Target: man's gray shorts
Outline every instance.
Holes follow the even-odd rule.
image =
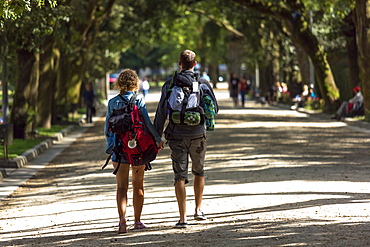
[[[175,183],[181,179],[185,179],[185,183],[188,183],[188,174],[189,154],[192,162],[192,175],[204,176],[204,164],[206,149],[206,140],[205,135],[200,135],[198,136],[185,137],[183,136],[172,136],[168,138],[169,146],[172,152],[171,155],[173,170],[175,174]]]

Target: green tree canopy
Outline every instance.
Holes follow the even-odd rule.
[[[369,1],[338,0],[330,1],[308,0],[234,0],[230,1],[216,0],[181,1],[169,0],[89,0],[31,1],[13,0],[0,2],[0,26],[2,55],[2,61],[8,61],[18,66],[8,66],[19,71],[14,73],[22,76],[13,79],[17,93],[14,97],[17,105],[12,118],[13,123],[23,122],[28,125],[41,124],[37,117],[42,112],[54,112],[57,105],[78,104],[81,86],[84,82],[91,82],[98,78],[103,78],[107,72],[124,67],[138,68],[148,66],[152,68],[172,68],[177,61],[179,52],[187,48],[195,50],[203,70],[208,70],[212,78],[216,78],[218,74],[218,64],[226,63],[230,70],[253,74],[257,65],[262,71],[263,87],[268,88],[275,80],[292,81],[298,79],[307,84],[307,70],[308,58],[312,61],[315,71],[317,86],[328,107],[339,98],[339,92],[328,54],[339,49],[342,53],[347,47],[348,53],[353,44],[364,54],[367,42],[352,37],[363,37],[364,30],[358,26],[365,14],[358,10],[359,6],[367,6]],[[247,71],[241,71],[241,64],[245,65]],[[311,15],[315,18],[312,26],[310,20]],[[357,60],[355,56],[351,61],[355,65]],[[54,88],[52,93],[44,88]],[[45,115],[39,119],[51,119]],[[47,104],[54,108],[44,108]],[[365,80],[362,72],[361,81]],[[43,101],[48,97],[49,103]],[[301,76],[296,77],[298,70]]]

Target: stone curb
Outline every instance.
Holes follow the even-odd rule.
[[[13,159],[5,161],[6,160],[0,160],[0,180],[8,176],[7,175],[5,168],[20,168],[22,167],[30,161],[34,159],[42,153],[53,146],[53,142],[62,140],[66,135],[70,133],[76,129],[78,125],[70,125],[65,128],[51,137],[45,140],[32,148],[24,152],[24,153]]]

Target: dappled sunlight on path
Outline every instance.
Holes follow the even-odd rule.
[[[248,103],[246,109],[233,109],[231,99],[220,100],[221,110],[216,119],[216,131],[207,134],[206,180],[203,209],[209,220],[202,222],[191,220],[194,208],[193,176],[187,188],[189,229],[181,230],[172,228],[179,218],[173,185],[173,178],[169,147],[159,153],[158,158],[152,163],[153,169],[145,173],[145,201],[142,220],[149,228],[139,231],[130,231],[125,235],[117,235],[115,231],[118,221],[115,198],[115,180],[111,166],[101,170],[107,156],[104,152],[104,138],[102,134],[103,117],[76,142],[68,148],[51,163],[9,197],[0,202],[0,246],[108,246],[112,245],[127,246],[137,244],[145,246],[173,246],[177,245],[194,246],[264,246],[312,245],[349,246],[355,242],[359,246],[365,246],[370,238],[369,224],[370,188],[370,134],[351,130],[343,123],[310,118],[307,114]],[[133,225],[132,192],[130,187],[128,214],[128,224]],[[152,117],[156,106],[154,101],[147,105]]]

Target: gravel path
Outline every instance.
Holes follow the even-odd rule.
[[[48,165],[8,197],[0,202],[0,246],[226,246],[370,246],[370,168],[370,134],[368,130],[350,128],[344,123],[316,117],[310,117],[306,114],[274,107],[265,107],[249,102],[245,109],[232,109],[230,100],[220,100],[222,109],[216,119],[216,131],[208,133],[208,149],[206,163],[206,184],[203,209],[209,219],[203,223],[193,221],[191,215],[194,207],[192,181],[187,188],[188,196],[188,210],[190,227],[184,230],[172,228],[178,219],[177,204],[175,198],[169,148],[161,152],[153,164],[153,170],[146,172],[145,185],[145,201],[142,220],[149,228],[122,235],[116,234],[118,220],[115,199],[115,180],[111,167],[101,170],[106,158],[104,151],[105,142],[102,132],[104,118],[100,118],[75,142],[67,148]],[[128,222],[133,225],[132,195],[130,189],[129,197]],[[155,103],[148,103],[149,112],[154,112]]]

